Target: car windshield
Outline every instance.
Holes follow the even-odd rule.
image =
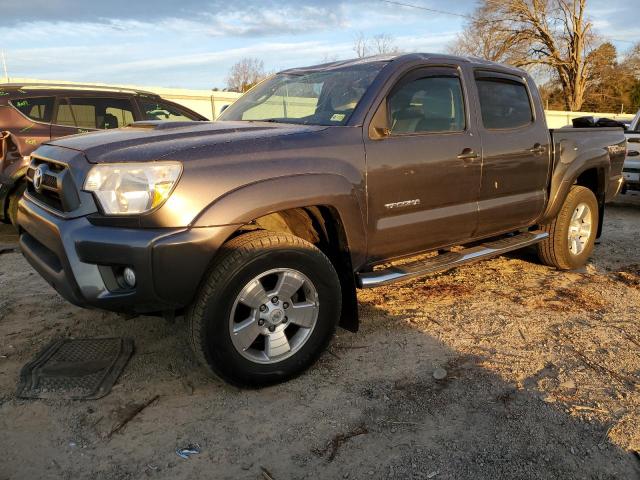
[[[287,123],[322,125],[345,125],[371,83],[384,65],[383,63],[369,63],[340,69],[303,73],[280,73],[266,80],[245,94],[225,110],[218,120],[223,121],[265,121]]]

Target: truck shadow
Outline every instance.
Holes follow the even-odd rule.
[[[640,464],[634,455],[611,443],[607,437],[613,424],[598,415],[579,415],[580,386],[568,376],[566,358],[521,368],[522,364],[541,361],[532,357],[529,349],[505,348],[501,351],[471,333],[460,331],[457,335],[469,337],[469,349],[454,349],[428,332],[441,330],[437,319],[413,322],[403,315],[393,315],[385,308],[367,301],[360,304],[367,338],[383,335],[382,350],[373,348],[357,354],[356,365],[373,365],[380,374],[364,381],[359,392],[367,399],[362,421],[378,435],[386,437],[391,447],[385,455],[384,467],[392,478],[470,478],[478,479],[521,478],[638,478]],[[349,374],[356,374],[349,365],[355,360],[353,354],[337,362]],[[394,323],[406,326],[392,337],[386,333]],[[443,368],[447,375],[442,379],[434,378],[436,368]],[[358,451],[367,451],[366,439],[361,439]],[[341,352],[350,349],[337,344],[336,351]],[[355,340],[356,344],[372,341],[368,338]],[[518,375],[527,370],[531,373],[525,376]],[[400,348],[388,348],[393,342]],[[340,376],[346,382],[352,384],[350,379]]]

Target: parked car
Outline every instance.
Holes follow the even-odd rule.
[[[0,84],[0,126],[2,145],[2,155],[0,159],[0,220],[15,223],[18,202],[26,186],[24,177],[29,161],[29,156],[42,142],[68,135],[121,127],[137,120],[207,120],[203,116],[189,109],[166,100],[153,93],[139,90],[93,86],[38,84]]]
[[[489,62],[444,55],[412,54],[354,60],[283,71],[255,87],[226,109],[216,123],[140,122],[119,130],[47,142],[32,154],[25,197],[19,206],[20,245],[25,258],[65,298],[80,306],[139,313],[186,314],[192,348],[208,370],[235,384],[261,386],[289,379],[311,365],[330,341],[337,324],[355,331],[358,326],[356,287],[367,288],[403,281],[535,244],[542,263],[561,269],[575,269],[585,264],[602,229],[605,202],[619,192],[626,143],[622,128],[548,129],[536,84],[525,71]],[[427,251],[433,256],[411,259]]]
[[[631,122],[625,133],[628,144],[628,149],[623,168],[624,184],[622,194],[629,190],[640,190],[640,110]]]

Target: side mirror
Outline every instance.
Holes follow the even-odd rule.
[[[378,139],[392,135],[391,134],[391,130],[385,127],[374,127],[375,137],[379,138]]]
[[[224,105],[223,105],[220,110],[220,113],[224,112],[230,105],[228,104]]]
[[[379,107],[373,117],[369,126],[369,138],[372,140],[382,140],[390,136],[392,132],[389,127],[386,99]]]

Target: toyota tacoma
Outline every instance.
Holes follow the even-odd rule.
[[[539,93],[531,77],[522,70],[481,60],[432,54],[373,57],[286,70],[262,82],[234,103],[213,123],[139,121],[125,128],[72,136],[45,143],[31,155],[26,195],[19,205],[20,246],[26,259],[65,298],[79,306],[142,314],[186,315],[193,352],[210,371],[239,386],[261,386],[289,379],[310,366],[328,344],[338,324],[354,332],[358,326],[356,288],[379,287],[534,245],[543,263],[561,269],[576,269],[586,262],[602,229],[605,203],[620,191],[626,142],[621,128],[547,128]]]

